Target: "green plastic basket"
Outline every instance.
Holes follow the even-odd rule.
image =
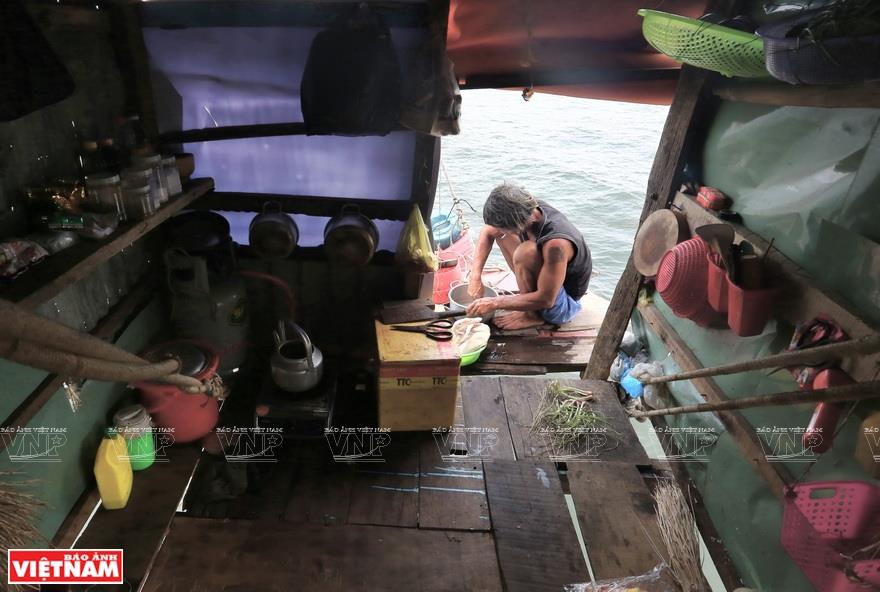
[[[729,77],[757,78],[770,76],[765,68],[763,39],[755,34],[695,19],[647,9],[639,9],[638,14],[643,17],[643,35],[651,46],[675,60],[698,67],[718,72]]]

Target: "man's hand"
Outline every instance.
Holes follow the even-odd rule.
[[[481,278],[479,274],[471,274],[468,286],[468,293],[471,298],[475,300],[483,297],[484,291],[484,287],[482,283]]]
[[[497,309],[497,298],[479,298],[469,305],[466,312],[468,317],[482,317],[492,312]]]

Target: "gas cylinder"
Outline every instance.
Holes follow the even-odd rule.
[[[233,273],[219,274],[210,272],[203,257],[190,255],[178,249],[166,251],[165,258],[169,289],[172,295],[171,326],[176,337],[204,341],[220,354],[219,375],[227,376],[244,363],[249,325],[245,279]]]

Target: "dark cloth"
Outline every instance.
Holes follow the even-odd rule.
[[[11,121],[41,108],[61,101],[73,93],[76,85],[66,68],[50,47],[41,31],[30,16],[21,0],[1,0],[0,5],[0,99],[0,121]]]
[[[538,200],[538,206],[543,215],[543,220],[534,231],[538,248],[551,239],[562,238],[568,240],[573,246],[575,250],[575,255],[568,263],[563,288],[574,300],[578,300],[587,292],[592,270],[592,264],[591,253],[583,235],[568,219],[565,215],[542,200]],[[523,240],[527,240],[528,236],[523,235]]]

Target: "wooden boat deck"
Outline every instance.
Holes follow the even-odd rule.
[[[647,538],[659,541],[646,477],[653,476],[651,465],[608,382],[568,381],[595,392],[597,408],[605,414],[615,435],[564,464],[554,462],[540,437],[528,434],[534,411],[549,378],[464,377],[455,438],[445,438],[426,433],[392,433],[379,462],[335,463],[325,440],[289,443],[276,463],[252,463],[245,469],[251,480],[244,495],[205,499],[194,483],[185,503],[185,513],[175,513],[166,537],[151,547],[141,538],[129,554],[129,542],[116,530],[117,541],[126,549],[126,573],[141,580],[143,591],[417,590],[432,591],[483,590],[560,590],[562,585],[590,580],[564,494],[571,493],[578,524],[597,580],[648,571],[660,561]],[[139,494],[124,511],[98,513],[105,522],[87,543],[99,545],[112,527],[106,520],[125,521],[124,514],[158,514]],[[233,464],[203,454],[194,482]],[[139,475],[135,494],[151,488],[142,481],[161,477],[167,466]],[[138,575],[128,565],[138,555],[147,559]],[[460,456],[467,449],[478,456]],[[163,497],[153,488],[152,498]],[[479,435],[493,433],[488,441]]]

